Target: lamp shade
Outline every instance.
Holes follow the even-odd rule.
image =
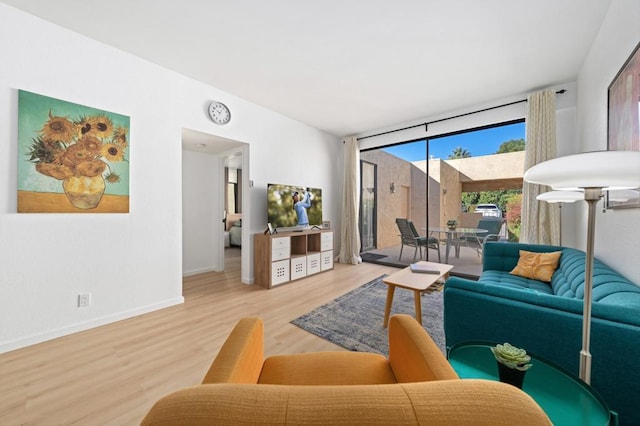
[[[545,201],[549,203],[572,203],[579,200],[584,200],[584,192],[574,191],[550,191],[537,195],[536,199],[541,201]]]
[[[615,193],[610,193],[609,197],[609,201],[618,202],[623,202],[638,198],[640,198],[640,192],[637,190],[622,190],[618,191],[613,192]]]
[[[630,151],[595,151],[560,157],[540,163],[528,169],[524,175],[524,180],[530,183],[547,185],[557,190],[575,190],[583,188],[600,188],[607,190],[631,189],[640,187],[640,152]]]

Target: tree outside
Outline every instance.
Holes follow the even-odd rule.
[[[496,152],[496,154],[506,153],[510,152],[523,151],[525,150],[525,141],[522,139],[517,139],[515,140],[513,139],[506,142],[502,143]]]
[[[462,199],[463,209],[467,211],[474,211],[476,204],[496,204],[503,212],[506,218],[510,241],[518,241],[520,235],[521,213],[521,206],[522,190],[516,190],[486,191],[480,192],[467,192],[462,194]],[[498,154],[525,150],[525,141],[522,139],[512,139],[501,144],[495,154]],[[448,158],[467,158],[458,155],[469,154],[467,157],[471,156],[468,150],[458,147],[453,150]]]
[[[449,156],[448,159],[452,159],[467,158],[471,157],[472,155],[467,149],[460,147],[456,147]]]
[[[521,230],[521,211],[522,193],[515,195],[511,197],[507,203],[506,211],[506,215],[508,236],[509,241],[519,241]]]

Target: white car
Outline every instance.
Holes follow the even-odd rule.
[[[483,216],[498,217],[502,217],[502,212],[498,206],[494,204],[478,204],[473,212],[478,213],[482,213]]]

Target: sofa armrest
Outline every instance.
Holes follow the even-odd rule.
[[[264,361],[264,328],[263,321],[257,317],[247,317],[240,320],[227,338],[203,379],[203,384],[214,383],[240,383],[253,384],[257,383]]]
[[[391,317],[389,325],[389,362],[397,381],[401,383],[439,380],[458,379],[457,375],[443,354],[423,327],[410,315],[398,314]]]
[[[541,408],[524,392],[510,385],[498,382],[471,379],[404,384],[344,386],[304,386],[217,384],[197,386],[178,391],[163,398],[155,404],[142,421],[142,426],[189,425],[298,424],[362,425],[405,424],[485,425],[512,424],[528,426],[551,425],[550,421]]]

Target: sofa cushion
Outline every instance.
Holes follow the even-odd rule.
[[[531,291],[548,294],[553,294],[553,290],[549,285],[537,280],[510,274],[509,272],[505,271],[490,270],[484,272],[479,279],[478,282],[485,284],[496,285],[519,289],[527,289]]]
[[[279,355],[268,357],[265,361],[258,382],[260,384],[300,385],[354,385],[377,384],[391,384],[397,382],[387,358],[379,354],[359,352],[337,352],[328,352],[300,353],[288,355]]]
[[[545,282],[550,282],[554,273],[557,268],[562,251],[558,251],[547,253],[536,253],[523,250],[519,251],[520,257],[516,266],[510,273],[519,276]]]

